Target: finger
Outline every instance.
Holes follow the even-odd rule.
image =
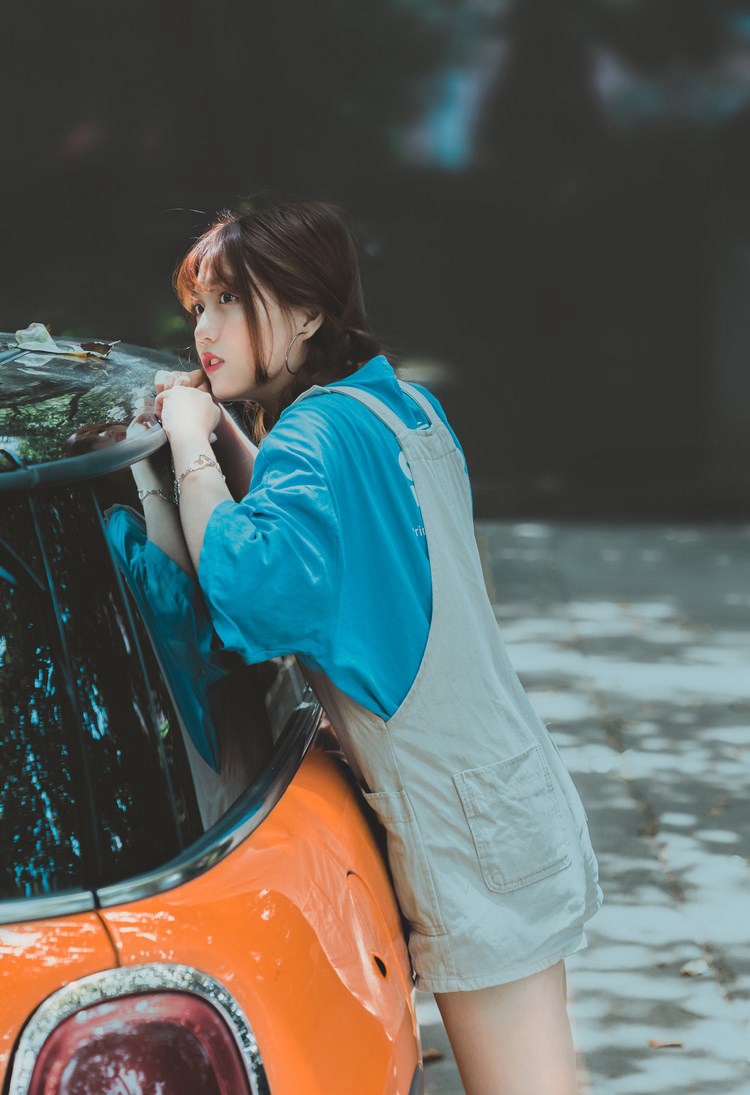
[[[158,370],[155,375],[154,380],[154,387],[156,392],[158,393],[172,386],[173,380],[173,373],[167,370]]]
[[[157,392],[168,390],[176,385],[183,384],[192,384],[191,378],[192,374],[176,370],[158,370],[155,375],[154,382],[154,387]]]
[[[197,369],[191,370],[186,374],[190,379],[191,385],[197,388],[202,389],[205,383],[207,383],[205,374],[202,368],[198,367]]]

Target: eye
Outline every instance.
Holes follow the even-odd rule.
[[[203,304],[199,302],[195,302],[192,306],[191,310],[194,316],[200,316],[203,312],[204,308]]]
[[[221,304],[235,302],[238,300],[237,296],[227,291],[222,291],[219,296],[219,300]],[[227,300],[224,298],[230,298]]]

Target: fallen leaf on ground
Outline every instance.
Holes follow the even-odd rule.
[[[431,1047],[424,1050],[422,1054],[422,1059],[425,1064],[442,1059],[444,1056],[443,1052],[436,1048]]]
[[[683,1048],[683,1043],[679,1041],[664,1041],[656,1039],[650,1039],[647,1045],[652,1048]]]

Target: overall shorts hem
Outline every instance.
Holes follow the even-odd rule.
[[[581,929],[576,935],[571,935],[568,941],[554,954],[532,963],[523,963],[512,966],[506,966],[494,972],[487,972],[475,977],[453,976],[432,976],[428,973],[424,975],[415,972],[415,986],[418,990],[434,993],[477,990],[505,984],[530,976],[554,965],[561,960],[587,947],[588,941],[585,930]]]

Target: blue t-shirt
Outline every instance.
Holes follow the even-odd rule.
[[[326,673],[338,687],[367,708],[387,719],[396,711],[409,690],[419,668],[429,632],[432,607],[431,578],[425,533],[408,466],[395,436],[375,414],[351,397],[311,396],[287,407],[261,444],[248,493],[240,503],[228,500],[217,505],[208,521],[197,574],[221,642],[251,663],[288,653],[298,654],[303,662]],[[390,363],[381,354],[338,383],[371,392],[411,428],[429,425],[421,408],[402,391]],[[420,388],[446,423],[445,414],[434,396]]]

